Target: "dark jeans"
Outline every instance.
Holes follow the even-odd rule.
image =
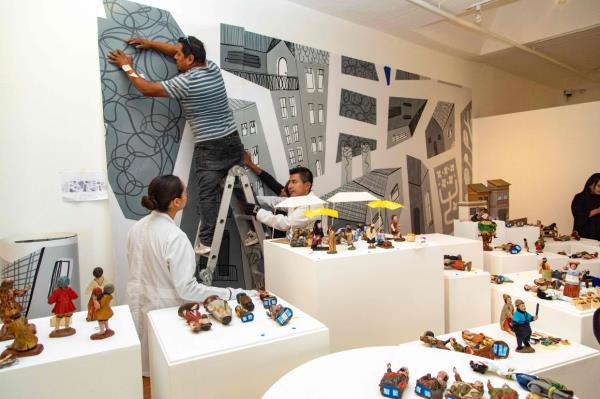
[[[524,324],[515,324],[513,329],[515,333],[517,341],[517,345],[518,349],[523,348],[523,345],[529,347],[530,345],[529,341],[531,337],[532,331],[529,323]]]
[[[226,176],[229,169],[235,165],[242,165],[244,149],[237,131],[223,138],[202,142],[195,144],[193,159],[195,167],[195,173],[199,189],[197,210],[200,220],[199,238],[201,243],[208,246],[212,244],[216,221],[220,204],[219,200],[221,195],[220,181]]]

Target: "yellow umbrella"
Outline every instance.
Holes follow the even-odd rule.
[[[337,218],[339,217],[339,213],[336,210],[328,208],[319,208],[315,209],[311,209],[304,212],[304,216],[308,217],[309,218],[313,218],[317,216],[329,216]]]
[[[383,208],[393,210],[399,209],[404,207],[405,206],[399,203],[387,200],[375,200],[370,202],[369,201],[368,206],[372,208]]]

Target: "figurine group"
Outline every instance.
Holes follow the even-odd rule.
[[[490,217],[489,213],[486,208],[482,208],[478,213],[477,217],[478,223],[479,236],[481,236],[483,244],[483,251],[493,251],[491,244],[493,238],[496,238],[496,229],[497,225]]]
[[[433,348],[449,350],[448,343],[454,351],[492,359],[502,359],[508,357],[509,351],[509,347],[504,341],[496,340],[481,333],[474,333],[464,329],[462,332],[462,338],[466,345],[461,344],[454,338],[450,338],[446,340],[440,340],[430,331],[426,331],[419,339],[424,343]]]
[[[448,270],[467,271],[471,271],[472,267],[472,261],[463,261],[461,254],[455,256],[453,255],[444,255],[444,269]]]

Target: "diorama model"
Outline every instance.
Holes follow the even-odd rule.
[[[312,236],[311,249],[316,250],[317,250],[320,245],[321,245],[324,234],[322,227],[322,223],[320,220],[316,220],[313,227]]]
[[[12,344],[7,346],[7,349],[0,354],[0,358],[4,358],[8,355],[19,357],[33,356],[41,353],[44,348],[42,344],[38,344],[38,339],[27,320],[21,313],[19,313],[12,316],[11,320],[6,327],[8,333],[15,338]]]
[[[537,311],[535,317],[526,311],[526,307],[523,301],[518,298],[515,302],[516,309],[512,317],[512,328],[515,333],[517,344],[516,351],[522,353],[532,353],[536,351],[531,347],[530,340],[532,332],[530,322],[537,320]]]
[[[427,398],[432,399],[442,399],[447,386],[448,378],[448,374],[444,371],[438,371],[436,378],[433,378],[430,373],[427,374],[418,379],[416,383],[415,392],[418,396]]]
[[[178,307],[178,315],[184,319],[192,331],[192,332],[196,333],[202,331],[208,331],[213,326],[206,314],[201,314],[199,309],[201,304],[197,303],[187,303]]]
[[[277,304],[277,297],[276,297],[265,290],[260,290],[258,293],[260,299],[263,304],[264,309],[268,308],[273,305]]]
[[[376,233],[374,224],[370,224],[366,230],[363,235],[363,239],[369,243],[368,249],[372,249],[376,248]]]
[[[460,254],[455,256],[451,255],[444,255],[444,269],[449,270],[467,271],[471,271],[472,267],[472,262],[468,261],[464,262]]]
[[[402,395],[408,384],[409,378],[409,372],[407,367],[401,367],[398,371],[394,372],[392,371],[390,362],[387,365],[387,371],[381,379],[379,384],[380,392],[384,397],[392,398],[396,398],[400,399]]]
[[[580,272],[577,271],[577,267],[579,266],[579,262],[575,261],[569,261],[567,266],[564,267],[564,271],[566,268],[565,284],[563,294],[568,297],[575,298],[579,296],[580,288]]]
[[[522,249],[520,245],[512,243],[509,242],[498,246],[493,247],[497,249],[501,249],[504,251],[512,254],[516,254],[520,253]]]
[[[391,219],[390,228],[390,232],[392,235],[394,241],[397,241],[402,242],[406,239],[402,236],[399,223],[398,221],[398,217],[397,215],[393,215]]]
[[[552,281],[552,269],[549,263],[548,262],[546,257],[543,257],[538,269],[538,271],[541,275],[544,280],[548,281]]]
[[[51,312],[55,315],[54,330],[48,335],[52,338],[56,338],[69,336],[75,334],[76,330],[70,326],[71,322],[71,317],[76,308],[72,301],[78,298],[78,296],[76,292],[69,287],[70,281],[69,277],[63,276],[58,279],[58,288],[54,289],[50,296],[48,298],[48,304],[55,304]],[[64,327],[60,328],[62,323]]]
[[[501,311],[500,318],[500,326],[502,330],[511,334],[512,335],[516,335],[511,327],[512,320],[512,316],[515,311],[511,296],[507,294],[503,294],[504,305]]]
[[[102,294],[95,298],[94,299],[94,305],[96,308],[96,315],[99,325],[99,332],[91,335],[89,339],[96,340],[101,340],[112,336],[116,333],[108,327],[108,320],[114,315],[110,305],[113,298],[112,295],[114,292],[114,284],[105,284]]]
[[[286,325],[291,319],[293,316],[293,312],[290,308],[282,306],[281,304],[276,304],[270,306],[267,310],[266,315],[272,319],[282,326]]]
[[[456,368],[454,366],[453,370],[455,381],[450,388],[446,391],[446,398],[451,399],[482,399],[484,392],[484,387],[483,382],[479,381],[478,380],[472,383],[468,383],[463,381],[461,377],[458,373]]]
[[[569,241],[571,240],[571,236],[567,235],[559,235],[555,237],[554,238],[555,241],[559,241],[564,242]]]
[[[496,238],[496,228],[497,224],[493,221],[491,219],[487,210],[488,209],[483,209],[478,224],[479,235],[481,236],[483,244],[483,251],[492,251],[493,249],[491,246],[492,238]]]
[[[105,279],[103,276],[103,268],[99,267],[94,268],[92,273],[94,277],[88,285],[85,290],[85,294],[90,296],[89,299],[87,308],[88,312],[86,319],[88,321],[96,321],[96,309],[94,305],[94,297],[98,295],[102,292],[105,283]]]
[[[328,231],[328,244],[329,248],[327,252],[329,254],[335,254],[337,253],[336,246],[336,237],[335,230],[333,226],[329,226]]]
[[[228,325],[231,321],[232,317],[232,311],[227,301],[222,299],[216,295],[212,295],[205,299],[204,304],[205,309],[218,321],[224,325]]]
[[[0,317],[3,324],[0,330],[0,341],[15,339],[14,336],[7,330],[7,326],[13,321],[14,317],[20,316],[23,310],[22,305],[15,299],[25,295],[29,289],[29,287],[22,289],[15,289],[13,280],[9,278],[10,279],[4,279],[0,285]],[[36,333],[35,326],[36,325],[30,324],[33,333]]]

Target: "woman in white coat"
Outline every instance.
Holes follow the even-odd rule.
[[[232,300],[240,291],[254,296],[257,292],[231,288],[222,288],[207,286],[198,282],[195,277],[196,262],[193,247],[185,234],[174,222],[175,215],[187,205],[187,189],[178,177],[173,175],[154,177],[148,188],[148,195],[142,198],[142,205],[153,212],[136,223],[129,232],[128,241],[128,254],[129,272],[127,286],[127,299],[141,343],[143,375],[149,376],[148,342],[146,320],[146,314],[151,310],[177,306],[190,301],[201,302],[210,295],[217,295],[226,300]]]

